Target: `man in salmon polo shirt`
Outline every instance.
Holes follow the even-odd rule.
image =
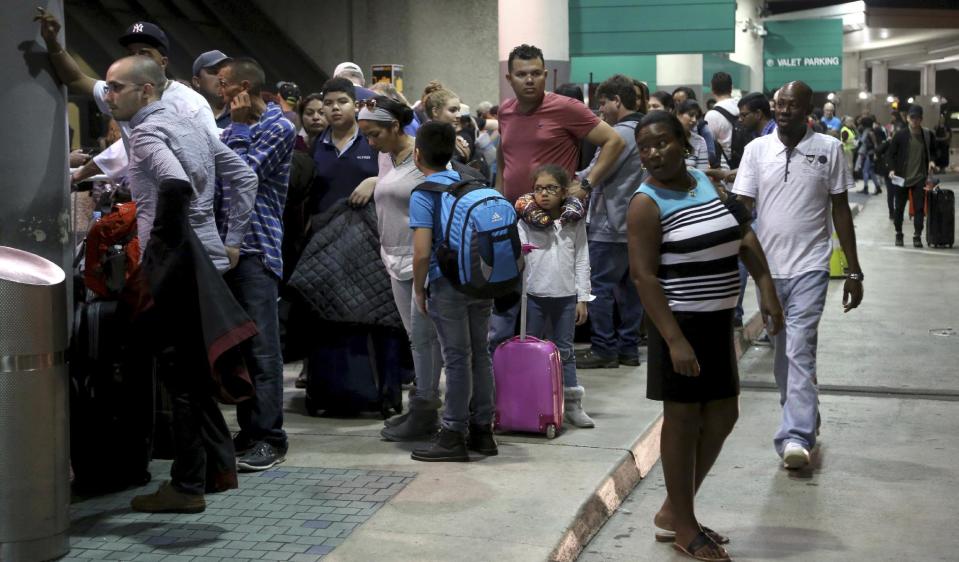
[[[534,46],[523,44],[513,49],[508,58],[508,73],[506,77],[516,97],[502,103],[498,114],[501,138],[498,156],[496,187],[512,202],[532,189],[531,171],[541,164],[551,163],[561,166],[574,178],[579,159],[580,141],[584,138],[601,149],[601,155],[586,180],[571,186],[570,194],[585,198],[591,187],[604,178],[615,164],[625,144],[610,126],[597,117],[581,102],[545,90],[548,75],[542,50]]]
[[[624,142],[612,127],[597,117],[580,101],[545,91],[548,73],[542,51],[534,46],[523,44],[513,49],[508,58],[508,73],[506,77],[516,97],[501,103],[498,114],[501,141],[497,154],[497,169],[496,188],[513,203],[522,195],[532,191],[531,171],[540,165],[549,163],[561,166],[574,178],[580,155],[580,141],[584,138],[599,148],[599,157],[589,173],[569,187],[569,194],[585,200],[593,186],[601,181],[611,172],[625,146]],[[501,342],[514,335],[515,320],[520,307],[514,306],[506,311],[495,310],[491,321],[490,338],[491,352]]]

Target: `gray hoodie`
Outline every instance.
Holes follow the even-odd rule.
[[[630,199],[641,184],[645,171],[642,165],[635,141],[635,129],[645,114],[637,112],[626,116],[613,126],[626,145],[607,178],[593,187],[587,218],[588,241],[626,243],[627,239],[626,215]],[[579,175],[583,178],[596,163],[599,156],[598,152],[588,167]]]

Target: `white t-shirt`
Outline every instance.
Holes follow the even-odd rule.
[[[828,271],[832,249],[831,238],[831,195],[845,192],[853,186],[853,179],[845,163],[841,142],[835,138],[808,130],[804,138],[791,153],[787,162],[787,149],[776,133],[757,138],[746,146],[732,192],[752,198],[756,201],[757,221],[754,228],[767,258],[773,278],[792,278],[811,271],[821,270]]]
[[[206,99],[194,90],[174,80],[170,80],[162,94],[162,99],[176,109],[177,113],[189,116],[192,120],[196,120],[207,128],[219,139],[220,131],[217,127],[212,110]],[[93,158],[102,171],[112,179],[118,179],[126,175],[128,166],[128,140],[130,132],[129,124],[125,121],[118,121],[121,131],[122,140],[115,143]],[[107,115],[112,115],[110,108],[106,102],[107,86],[105,81],[98,80],[93,89],[93,96],[96,103],[101,112]]]
[[[722,147],[725,155],[729,155],[731,151],[731,144],[732,140],[733,126],[726,117],[714,109],[707,111],[704,118],[713,136]],[[738,100],[734,99],[726,99],[716,103],[716,106],[721,107],[727,111],[735,118],[739,116],[738,104]]]

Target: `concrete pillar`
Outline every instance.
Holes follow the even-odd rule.
[[[862,91],[865,87],[865,67],[862,61],[859,53],[843,53],[842,76],[842,90],[853,90]]]
[[[689,86],[701,92],[703,79],[703,61],[702,54],[673,54],[669,55],[656,55],[656,89],[672,92],[677,86]]]
[[[920,77],[920,95],[925,96],[932,96],[936,95],[936,68],[934,64],[927,64],[922,67]]]
[[[548,72],[547,91],[570,80],[569,39],[569,16],[567,0],[498,0],[498,15],[500,78],[500,98],[505,99],[515,97],[506,79],[508,56],[512,49],[522,44],[534,45],[543,51]]]
[[[879,62],[874,62],[871,64],[872,72],[871,87],[870,91],[875,94],[888,92],[888,62],[884,61]]]
[[[764,85],[764,62],[763,58],[764,38],[751,31],[743,31],[738,23],[735,27],[735,51],[728,56],[731,61],[746,65],[751,69],[749,84],[734,84],[734,88],[739,89],[743,92],[762,92]],[[758,15],[765,2],[764,0],[736,0],[735,21],[740,22],[749,19],[755,22],[760,22]]]
[[[4,68],[5,84],[0,91],[0,106],[7,108],[4,125],[9,134],[3,135],[0,150],[0,191],[3,195],[3,203],[0,207],[0,244],[40,255],[68,271],[72,271],[72,250],[68,173],[68,134],[65,89],[56,80],[36,23],[32,21],[37,5],[44,6],[64,22],[62,1],[56,0],[42,1],[10,0],[5,2],[0,21],[0,68]]]

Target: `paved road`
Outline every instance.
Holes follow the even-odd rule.
[[[883,198],[870,197],[857,221],[861,261],[867,277],[863,308],[848,314],[841,313],[841,283],[832,283],[820,331],[819,369],[822,394],[823,431],[812,469],[796,474],[782,469],[770,443],[779,419],[778,394],[762,389],[772,383],[772,353],[770,348],[752,347],[740,363],[744,386],[739,424],[703,488],[698,503],[698,515],[705,523],[733,538],[728,550],[735,560],[805,560],[828,561],[889,560],[957,560],[959,547],[956,519],[959,507],[959,339],[959,250],[895,248]],[[666,491],[658,464],[582,553],[580,561],[631,560],[688,560],[653,540],[652,518]]]

